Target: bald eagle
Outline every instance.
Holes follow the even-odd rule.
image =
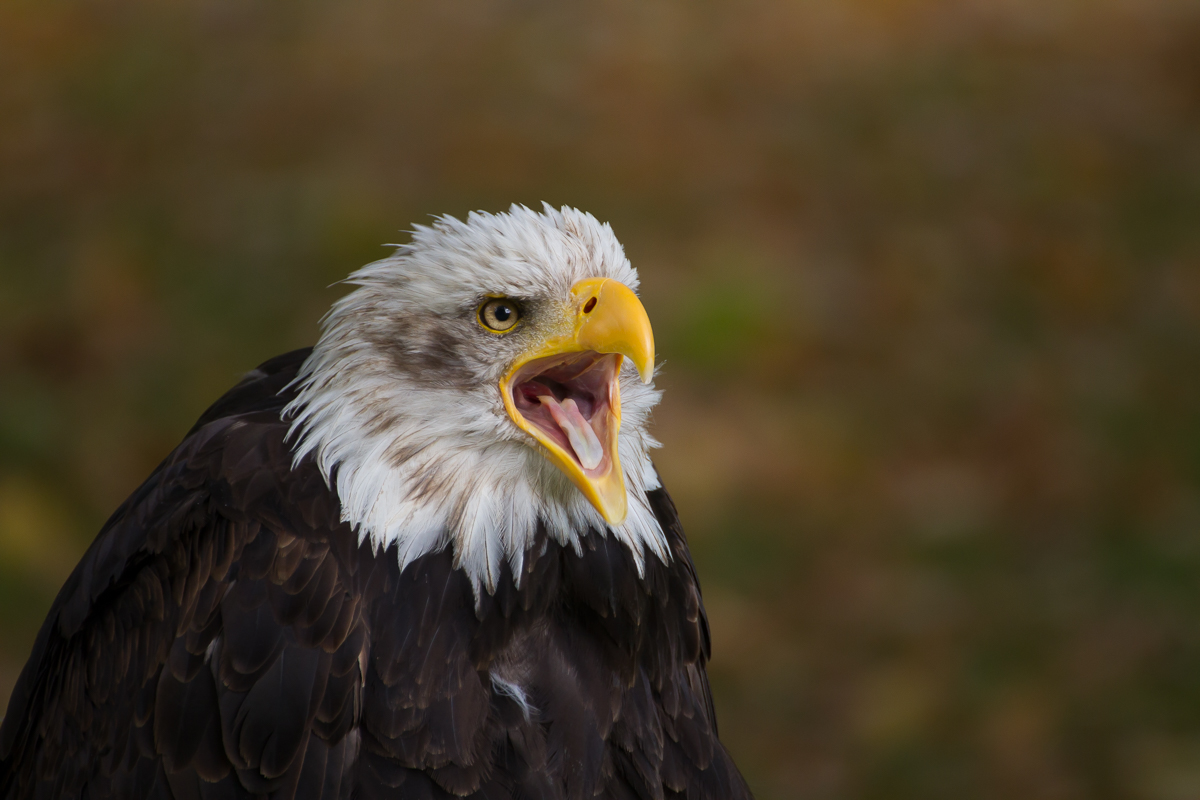
[[[633,269],[609,226],[575,209],[513,207],[506,213],[439,218],[386,258],[349,276],[354,289],[331,307],[316,346],[273,358],[255,369],[204,413],[180,444],[109,519],[58,595],[16,686],[0,731],[0,797],[5,798],[539,798],[749,798],[750,792],[719,739],[708,678],[709,631],[694,567],[675,508],[651,462],[647,419],[656,402],[653,337]]]

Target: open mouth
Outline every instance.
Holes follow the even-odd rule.
[[[654,366],[654,341],[646,312],[630,287],[609,278],[587,278],[572,286],[570,301],[560,309],[561,316],[548,315],[544,335],[532,339],[498,384],[504,408],[514,424],[539,444],[548,460],[565,474],[610,526],[622,524],[627,516],[628,498],[617,447],[621,415],[619,373],[627,357],[645,383],[651,382]]]
[[[562,354],[533,360],[521,367],[510,380],[513,406],[539,440],[550,450],[557,449],[579,467],[588,478],[599,478],[611,471],[620,419],[619,387],[617,378],[623,358],[620,354],[604,354],[588,351]]]

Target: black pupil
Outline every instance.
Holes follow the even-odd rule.
[[[496,304],[493,308],[493,315],[496,320],[500,322],[505,322],[512,316],[512,309],[505,304]]]

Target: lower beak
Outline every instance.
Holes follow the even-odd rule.
[[[621,418],[619,376],[624,357],[631,360],[646,384],[653,376],[654,344],[647,312],[631,289],[612,279],[589,279],[577,283],[558,323],[545,326],[556,333],[542,338],[516,361],[499,385],[505,408],[514,423],[543,447],[549,460],[564,472],[611,525],[623,523],[627,513],[627,496],[618,454],[618,435]]]

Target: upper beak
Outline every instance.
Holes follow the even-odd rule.
[[[623,523],[627,513],[627,496],[617,448],[621,415],[619,377],[623,357],[631,360],[645,384],[652,380],[654,365],[654,339],[646,311],[632,290],[616,280],[598,278],[581,281],[572,287],[571,300],[560,312],[562,317],[544,328],[555,332],[542,337],[514,363],[499,384],[505,408],[513,422],[545,448],[549,460],[564,472],[611,525]]]

